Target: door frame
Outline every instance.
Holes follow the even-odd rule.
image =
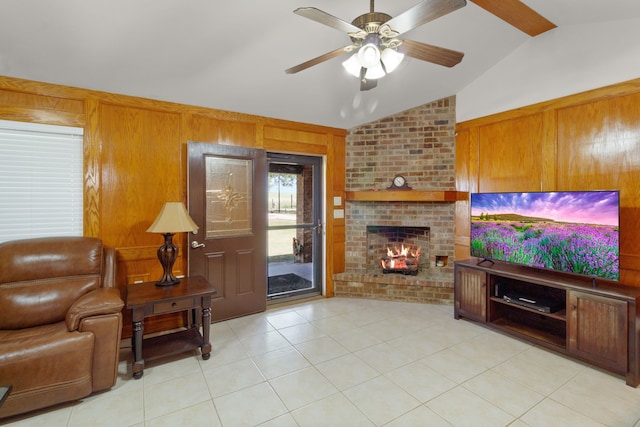
[[[267,299],[267,305],[296,300],[297,299],[308,298],[309,294],[313,294],[317,292],[320,296],[326,295],[326,259],[327,255],[326,244],[326,214],[327,210],[325,198],[326,192],[326,163],[327,159],[326,155],[316,155],[305,153],[286,153],[273,150],[266,151],[267,163],[267,175],[269,172],[269,164],[281,162],[283,163],[304,164],[317,166],[319,177],[314,176],[313,187],[312,191],[314,203],[313,210],[313,216],[320,221],[319,228],[319,235],[313,238],[317,238],[319,245],[314,245],[313,260],[313,282],[315,287],[313,291],[302,293],[285,298]],[[268,220],[267,222],[267,236],[269,231]],[[308,162],[299,162],[307,158]]]

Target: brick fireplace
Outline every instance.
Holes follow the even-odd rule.
[[[378,191],[384,196],[395,175],[403,175],[411,188],[390,202],[384,198],[368,200],[347,197],[345,206],[346,252],[345,272],[334,275],[335,295],[340,296],[353,296],[376,299],[444,303],[453,303],[453,271],[455,228],[455,203],[448,201],[423,201],[410,196],[403,200],[403,194],[414,195],[418,192],[455,191],[455,97],[449,97],[352,129],[348,133],[346,141],[346,183],[347,195],[362,192]],[[370,244],[367,230],[373,227],[411,227],[428,229],[428,241],[421,264],[420,273],[416,276],[397,274],[383,274],[382,270],[374,268],[368,252]]]

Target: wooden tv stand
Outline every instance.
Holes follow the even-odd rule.
[[[587,278],[498,262],[478,264],[480,258],[455,262],[454,301],[454,317],[468,319],[532,343],[566,354],[617,374],[625,375],[627,385],[637,387],[640,382],[640,317],[639,308],[640,288],[622,285],[615,282]],[[549,304],[529,306],[507,301],[505,296],[523,296],[525,301],[554,301],[557,305],[548,310]]]

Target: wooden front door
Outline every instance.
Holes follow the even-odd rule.
[[[189,234],[189,275],[202,275],[216,287],[217,295],[212,304],[212,320],[218,321],[266,310],[267,265],[266,260],[266,203],[267,185],[266,156],[263,150],[205,143],[188,142],[188,197],[190,214],[199,227],[197,234]]]

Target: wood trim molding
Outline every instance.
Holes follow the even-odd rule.
[[[412,202],[452,202],[468,200],[468,192],[456,191],[429,191],[407,190],[390,190],[374,191],[347,191],[345,199],[348,201],[389,201]]]
[[[640,78],[620,83],[566,96],[543,102],[522,107],[458,123],[455,128],[457,132],[475,127],[492,124],[497,122],[511,119],[533,114],[545,112],[548,110],[565,108],[596,101],[623,96],[640,92]]]

